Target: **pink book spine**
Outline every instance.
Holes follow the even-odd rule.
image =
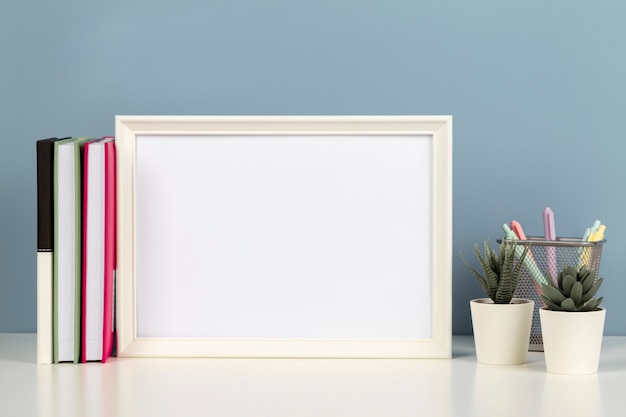
[[[82,278],[81,301],[81,324],[80,339],[81,362],[86,363],[86,337],[87,339],[86,324],[87,312],[86,308],[87,302],[86,298],[87,290],[87,238],[88,232],[87,228],[88,212],[87,208],[88,194],[88,158],[90,146],[90,142],[86,142],[84,148],[83,188],[82,235],[82,265],[81,270]]]
[[[105,152],[105,238],[104,261],[104,297],[103,326],[103,343],[102,362],[105,363],[112,353],[114,334],[113,312],[114,306],[114,274],[116,258],[116,162],[115,145],[113,139],[109,138],[104,144]]]

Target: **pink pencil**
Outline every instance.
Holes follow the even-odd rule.
[[[527,238],[520,223],[518,221],[515,220],[511,221],[510,226],[514,233],[515,233],[519,240],[523,241],[527,240]],[[538,284],[534,280],[532,281],[536,289],[537,293],[537,294],[541,294],[542,292]],[[529,247],[528,255],[532,261],[532,262],[536,262],[531,251]]]

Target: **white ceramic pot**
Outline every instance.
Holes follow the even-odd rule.
[[[528,351],[534,304],[533,300],[521,299],[513,299],[511,304],[495,304],[488,298],[470,300],[470,305],[476,352],[478,362],[493,365],[513,365],[525,363]]]
[[[603,307],[589,312],[568,312],[547,310],[544,306],[540,311],[540,316],[546,367],[547,372],[559,374],[587,374],[596,373],[598,369],[606,312]]]

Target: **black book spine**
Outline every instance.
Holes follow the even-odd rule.
[[[53,251],[53,244],[54,240],[53,231],[53,166],[54,155],[53,144],[57,138],[46,139],[38,140],[36,149],[37,155],[37,248],[39,252],[49,252]]]

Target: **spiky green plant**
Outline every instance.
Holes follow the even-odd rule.
[[[519,245],[513,242],[505,241],[500,245],[498,252],[492,249],[488,241],[484,241],[484,257],[481,253],[477,243],[474,247],[476,255],[481,265],[484,274],[482,274],[471,266],[461,254],[463,262],[480,284],[488,297],[496,304],[509,304],[517,286],[522,266],[529,249],[528,245],[524,245],[524,249]]]
[[[602,277],[596,281],[596,273],[590,270],[585,266],[577,268],[566,264],[558,274],[556,284],[550,280],[547,284],[543,284],[541,297],[547,308],[557,311],[580,312],[595,310],[603,300],[603,297],[596,299],[595,296],[604,279]]]

